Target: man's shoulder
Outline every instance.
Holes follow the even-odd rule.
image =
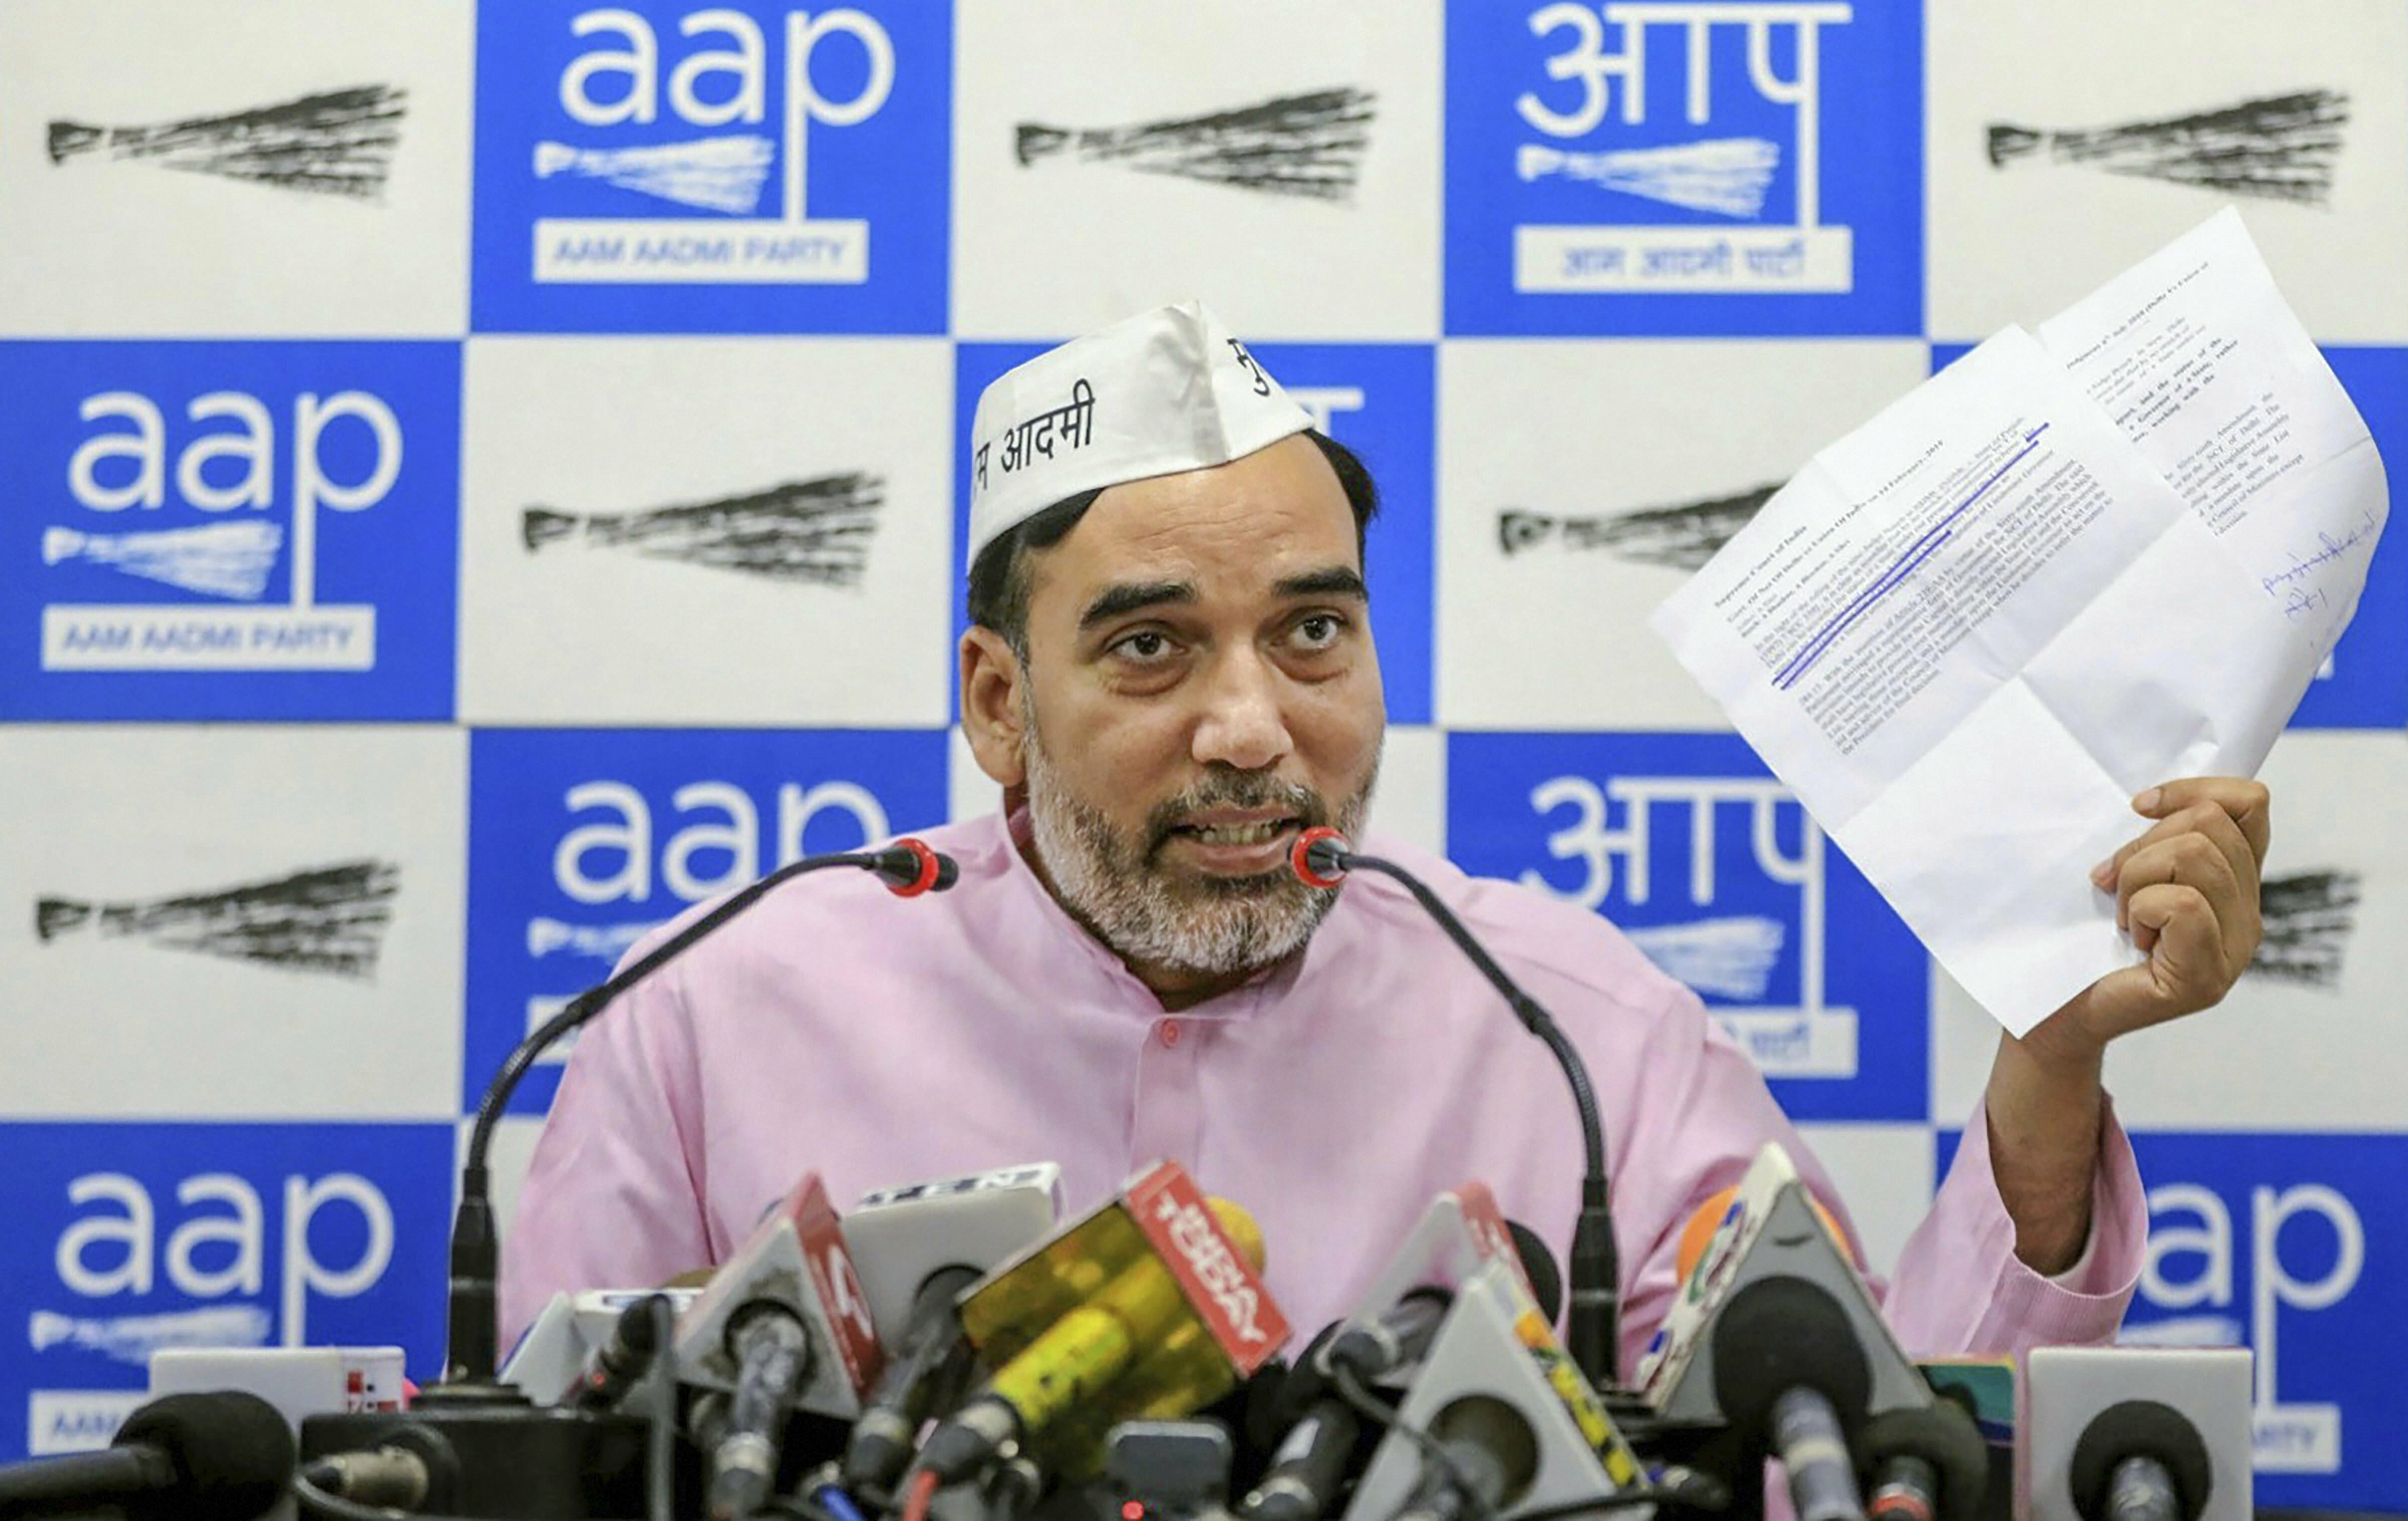
[[[1681,985],[1659,969],[1612,922],[1576,904],[1514,882],[1470,876],[1443,856],[1376,832],[1364,837],[1364,852],[1390,860],[1419,876],[1501,966],[1518,980],[1539,979],[1559,988],[1565,985],[1630,1008],[1655,1011],[1682,997]],[[1379,916],[1411,931],[1440,932],[1400,882],[1359,871],[1350,881],[1370,886],[1369,905]]]

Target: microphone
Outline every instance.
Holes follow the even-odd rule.
[[[293,1434],[283,1415],[263,1399],[242,1391],[165,1395],[138,1408],[123,1422],[108,1451],[38,1459],[0,1468],[0,1517],[74,1514],[114,1506],[134,1521],[246,1521],[264,1514],[282,1497],[294,1470]]]
[[[638,1355],[626,1338],[652,1335],[652,1327],[637,1326],[630,1313],[656,1298],[666,1300],[672,1322],[700,1293],[699,1284],[691,1287],[585,1289],[575,1293],[555,1292],[513,1349],[497,1376],[501,1383],[513,1386],[531,1401],[580,1403],[579,1393],[604,1360],[623,1360]],[[628,1383],[641,1383],[645,1370],[636,1369]]]
[[[1443,1323],[1389,1423],[1346,1512],[1347,1521],[1435,1521],[1511,1504],[1553,1513],[1652,1499],[1640,1462],[1592,1387],[1556,1342],[1514,1263],[1495,1259],[1458,1284]],[[1442,1429],[1478,1449],[1435,1457],[1425,1445]],[[1340,1392],[1367,1413],[1376,1412],[1349,1370],[1336,1375]]]
[[[742,1246],[720,1268],[678,1322],[672,1345],[682,1380],[727,1397],[724,1430],[710,1447],[709,1496],[714,1518],[747,1515],[767,1500],[774,1485],[789,1406],[848,1420],[856,1414],[883,1356],[835,1213],[817,1173],[810,1173],[765,1216]]]
[[[958,863],[910,836],[878,851],[825,854],[796,859],[740,889],[633,964],[575,997],[509,1054],[482,1097],[466,1152],[451,1249],[446,1370],[443,1380],[420,1392],[419,1403],[453,1400],[515,1402],[518,1397],[494,1385],[497,1331],[498,1241],[491,1204],[487,1159],[493,1134],[519,1081],[547,1049],[599,1013],[615,998],[795,876],[839,866],[873,871],[899,897],[948,890],[958,879]]]
[[[1429,1421],[1427,1434],[1436,1443],[1439,1459],[1426,1466],[1423,1479],[1404,1506],[1395,1514],[1395,1521],[1458,1521],[1466,1515],[1484,1516],[1521,1500],[1536,1478],[1539,1461],[1539,1441],[1530,1424],[1512,1404],[1488,1395],[1467,1395],[1440,1409]]]
[[[294,1491],[308,1514],[323,1512],[329,1499],[408,1513],[447,1512],[456,1504],[461,1470],[457,1455],[449,1441],[429,1427],[403,1424],[389,1428],[382,1445],[373,1449],[357,1449],[317,1457],[303,1465],[294,1481]]]
[[[845,1483],[854,1488],[885,1489],[899,1476],[910,1457],[914,1437],[927,1416],[954,1403],[969,1373],[971,1348],[954,1302],[991,1270],[1051,1233],[1059,1216],[1062,1174],[1056,1165],[1046,1162],[871,1193],[841,1222],[845,1238],[863,1282],[871,1317],[891,1354],[848,1438],[843,1462]]]
[[[1394,1305],[1368,1321],[1359,1316],[1332,1324],[1306,1349],[1283,1393],[1281,1403],[1296,1414],[1259,1483],[1242,1499],[1238,1511],[1250,1521],[1316,1521],[1335,1500],[1362,1427],[1357,1411],[1329,1386],[1340,1370],[1363,1385],[1422,1362],[1455,1298],[1452,1283],[1423,1282],[1406,1290]],[[1468,1227],[1454,1244],[1470,1250],[1481,1264],[1502,1259],[1490,1256],[1496,1233],[1509,1233],[1526,1280],[1535,1285],[1534,1299],[1550,1325],[1561,1309],[1561,1279],[1544,1241],[1520,1223],[1498,1220],[1503,1232]],[[1419,1227],[1397,1259],[1402,1263],[1431,1262],[1448,1222],[1494,1217],[1494,1202],[1484,1185],[1475,1184],[1441,1197],[1424,1216],[1440,1224],[1426,1235]]]
[[[672,1303],[667,1294],[652,1294],[634,1299],[624,1307],[608,1341],[598,1348],[566,1400],[579,1409],[600,1412],[615,1409],[649,1371],[659,1355],[659,1308]]]
[[[939,1424],[914,1457],[914,1471],[941,1485],[955,1484],[992,1463],[1007,1442],[1015,1442],[1043,1469],[1082,1481],[1100,1471],[1105,1431],[1122,1418],[1169,1418],[1210,1404],[1258,1370],[1288,1338],[1289,1326],[1259,1279],[1262,1241],[1250,1215],[1224,1199],[1208,1201],[1178,1165],[1165,1160],[1135,1179],[1113,1199],[998,1270],[960,1305],[964,1327],[994,1372],[963,1407]]]
[[[1976,1427],[1958,1407],[1942,1404],[1891,1334],[1833,1227],[1778,1143],[1767,1143],[1734,1193],[1715,1196],[1698,1213],[1719,1218],[1640,1369],[1641,1392],[1673,1441],[1684,1428],[1697,1445],[1691,1459],[1725,1479],[1742,1510],[1762,1494],[1761,1465],[1769,1456],[1782,1462],[1799,1521],[1865,1521],[1862,1476],[1873,1477],[1877,1489],[1898,1487],[1916,1472],[1899,1459],[1914,1458],[1930,1471],[1940,1488],[1931,1498],[1942,1521],[1979,1515],[1988,1459]]]
[[[1619,1262],[1611,1217],[1605,1139],[1592,1083],[1583,1060],[1547,1011],[1516,984],[1425,882],[1392,861],[1353,852],[1342,835],[1326,825],[1302,830],[1291,848],[1290,866],[1298,878],[1314,888],[1336,889],[1350,870],[1370,870],[1399,882],[1505,1001],[1526,1028],[1551,1050],[1565,1073],[1580,1119],[1585,1157],[1581,1205],[1571,1242],[1570,1268],[1570,1313],[1565,1340],[1575,1363],[1594,1385],[1610,1387],[1618,1384]]]
[[[2032,1521],[2245,1521],[2250,1513],[2252,1354],[2245,1348],[2033,1348],[2027,1362],[2029,1413],[2028,1442]]]

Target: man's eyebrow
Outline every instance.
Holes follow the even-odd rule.
[[[1368,590],[1360,574],[1352,568],[1339,565],[1284,578],[1274,584],[1274,595],[1284,598],[1311,596],[1340,596],[1368,601]]]
[[[1081,617],[1079,626],[1082,632],[1133,611],[1167,604],[1192,604],[1199,598],[1194,584],[1183,581],[1119,583],[1106,589],[1090,603]]]

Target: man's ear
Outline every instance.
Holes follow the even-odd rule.
[[[983,772],[1007,790],[1021,785],[1025,780],[1024,682],[1027,679],[1019,658],[998,632],[974,624],[964,632],[959,649],[962,717],[966,736]]]

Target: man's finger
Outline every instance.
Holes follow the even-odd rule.
[[[2161,885],[2172,884],[2191,889],[2200,896],[2223,944],[2225,965],[2238,968],[2254,950],[2259,931],[2257,897],[2245,887],[2255,877],[2242,878],[2225,853],[2200,832],[2187,831],[2143,847],[2126,861],[2117,878],[2118,925],[2133,933],[2136,945],[2148,950],[2142,938],[2143,929],[2159,929],[2134,917],[2132,908],[2140,895]]]
[[[2269,843],[2271,825],[2271,794],[2265,785],[2252,779],[2225,777],[2198,777],[2172,781],[2144,791],[2132,800],[2135,811],[2152,818],[2163,818],[2197,803],[2212,803],[2232,818],[2249,843],[2253,855],[2262,865]]]
[[[2208,1007],[2229,991],[2233,978],[2217,916],[2199,891],[2182,884],[2158,883],[2135,894],[2131,907],[2134,940],[2149,955],[2148,969],[2157,995],[2157,1007],[2129,1012],[2136,1020],[2127,1030]]]
[[[2191,833],[2202,835],[2225,855],[2237,880],[2255,897],[2259,863],[2237,822],[2217,806],[2199,802],[2161,821],[2092,869],[2092,882],[2103,891],[2116,891],[2117,879],[2125,862],[2142,849]]]

